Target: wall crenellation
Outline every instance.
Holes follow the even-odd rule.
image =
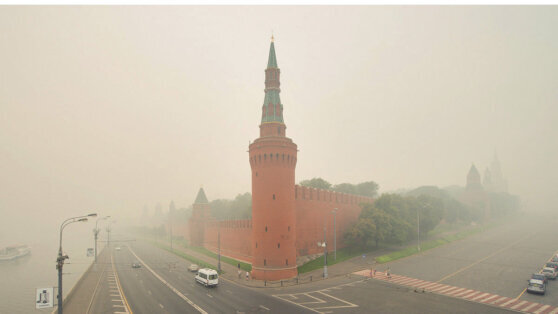
[[[363,196],[334,191],[315,188],[298,185],[295,185],[295,200],[299,201],[301,200],[312,201],[333,202],[343,204],[353,204],[368,203],[372,203],[374,199],[370,197]]]

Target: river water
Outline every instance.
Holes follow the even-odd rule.
[[[56,260],[59,244],[59,225],[51,223],[47,224],[21,223],[16,222],[10,225],[2,224],[0,232],[0,248],[16,244],[27,244],[31,250],[30,255],[8,262],[0,262],[0,294],[1,298],[0,309],[0,314],[33,313],[52,313],[52,308],[39,310],[35,309],[35,300],[36,288],[56,287],[58,283],[56,265]],[[63,293],[65,297],[94,260],[94,257],[87,257],[87,248],[94,248],[93,232],[94,222],[81,222],[68,225],[63,231],[63,250],[69,257],[63,268]],[[102,231],[98,240],[105,240],[106,232]],[[99,251],[104,246],[104,242],[99,242]]]

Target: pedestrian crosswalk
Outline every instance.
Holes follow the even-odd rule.
[[[373,279],[389,282],[396,284],[410,287],[422,291],[435,293],[485,304],[527,313],[544,314],[558,314],[558,308],[548,305],[506,297],[485,292],[448,285],[394,274],[392,274],[388,277],[386,273],[382,272],[371,273],[370,270],[362,270],[353,274],[374,278]]]

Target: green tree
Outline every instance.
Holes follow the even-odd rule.
[[[376,197],[377,195],[378,190],[379,186],[376,182],[372,181],[369,181],[360,183],[356,186],[357,194],[359,195],[371,197]]]
[[[315,178],[308,180],[304,180],[299,183],[301,186],[305,186],[314,188],[323,189],[327,190],[331,188],[331,183],[330,183],[325,180],[321,178]]]
[[[355,185],[348,183],[343,183],[335,185],[334,185],[332,189],[337,192],[340,192],[350,194],[359,194],[356,192],[358,192],[357,188]]]

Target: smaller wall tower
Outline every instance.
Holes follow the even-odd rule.
[[[205,226],[210,216],[210,210],[209,203],[205,194],[203,188],[200,188],[194,203],[193,208],[192,215],[189,220],[190,245],[195,246],[203,246],[205,239]]]

